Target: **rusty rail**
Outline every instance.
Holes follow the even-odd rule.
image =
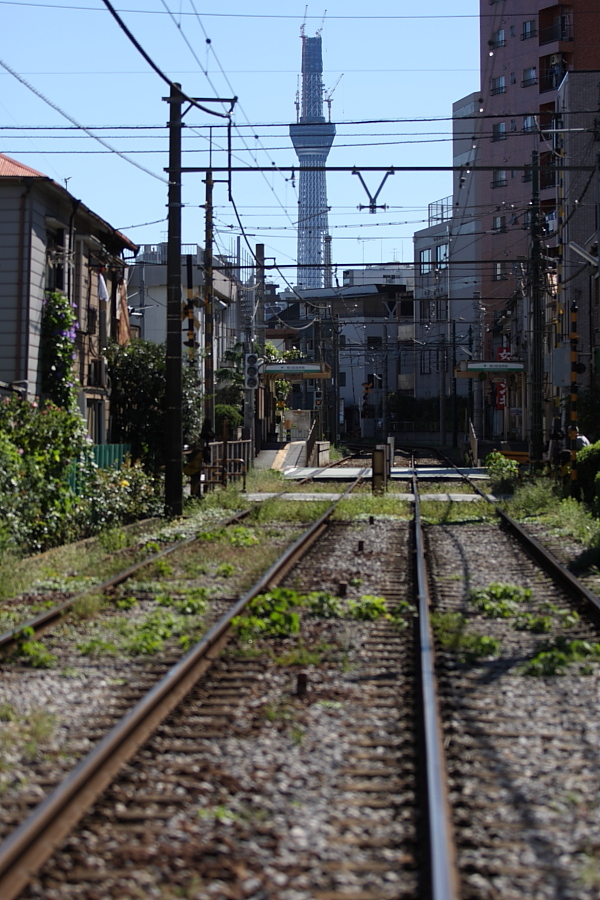
[[[0,897],[4,900],[14,900],[112,780],[120,768],[131,759],[140,747],[189,691],[214,660],[230,636],[232,619],[241,613],[254,597],[278,583],[325,530],[328,520],[341,500],[347,496],[362,479],[362,473],[296,541],[259,580],[161,680],[125,715],[72,771],[67,777],[0,846]]]

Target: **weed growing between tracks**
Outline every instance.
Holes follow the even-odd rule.
[[[21,759],[33,760],[51,739],[54,733],[56,725],[56,719],[54,715],[41,708],[32,708],[26,712],[22,713],[12,704],[8,702],[0,702],[0,794],[2,794],[14,779],[12,771]]]
[[[369,493],[361,493],[350,495],[339,503],[332,516],[332,521],[359,520],[367,519],[371,515],[381,518],[383,517],[404,520],[410,520],[412,516],[411,504],[399,500],[389,493],[380,496]]]
[[[423,521],[429,525],[448,524],[446,525],[469,524],[487,522],[495,522],[497,518],[494,508],[489,504],[479,503],[475,507],[470,503],[441,502],[421,501],[421,513]]]
[[[576,611],[563,608],[548,602],[541,604],[536,612],[522,611],[522,604],[532,602],[532,590],[516,585],[496,582],[484,589],[470,590],[469,601],[482,616],[489,619],[511,619],[515,630],[528,631],[534,634],[547,634],[558,629],[572,629],[578,624],[580,617]],[[517,669],[518,673],[529,676],[552,676],[565,675],[570,667],[579,663],[579,675],[589,675],[593,672],[592,663],[600,663],[600,643],[570,638],[564,634],[559,634],[539,647],[533,657]],[[468,618],[462,614],[451,612],[437,612],[432,614],[432,624],[436,639],[444,648],[456,654],[461,662],[472,663],[483,657],[497,657],[501,652],[501,640],[468,630]]]
[[[259,639],[289,637],[299,633],[302,613],[310,617],[324,619],[352,619],[360,621],[375,621],[382,618],[401,630],[409,626],[405,615],[414,615],[414,608],[406,602],[400,603],[393,613],[389,612],[385,598],[366,594],[356,600],[350,599],[344,603],[337,597],[324,590],[303,595],[289,588],[277,588],[272,591],[258,596],[248,604],[248,614],[236,617],[232,623],[242,645],[251,645]],[[289,665],[302,664],[297,662],[295,654],[291,652]],[[275,656],[278,665],[283,665],[282,656]],[[309,652],[302,644],[302,652]],[[266,647],[267,655],[272,655],[271,651]]]
[[[518,487],[513,498],[503,505],[507,512],[517,520],[525,522],[536,520],[559,536],[570,537],[595,552],[595,559],[587,558],[588,563],[600,564],[600,522],[584,504],[572,498],[561,498],[561,487],[556,481],[549,479],[536,479]]]
[[[501,644],[500,640],[486,635],[481,635],[468,630],[466,617],[459,613],[447,612],[434,612],[431,616],[432,627],[436,639],[443,648],[456,654],[460,661],[472,663],[482,658],[495,657],[499,655]]]

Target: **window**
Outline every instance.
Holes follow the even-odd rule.
[[[524,87],[534,85],[537,83],[537,71],[536,67],[528,67],[523,70],[523,75],[522,86]]]
[[[498,122],[492,124],[492,140],[495,141],[505,140],[506,136],[506,127],[504,122]]]
[[[493,33],[489,45],[494,48],[503,47],[506,43],[505,38],[505,34],[504,29],[500,29]]]
[[[505,76],[502,75],[491,79],[491,94],[498,94],[506,92],[506,81]]]
[[[429,274],[432,270],[432,253],[431,248],[428,248],[419,252],[419,273],[422,275]]]
[[[501,187],[506,186],[507,182],[507,174],[506,170],[496,170],[493,175],[492,186],[493,188],[497,188]]]
[[[346,346],[346,335],[342,333],[342,334],[339,335],[339,347],[341,348],[345,348]]]
[[[46,280],[45,284],[46,290],[53,291],[63,291],[65,284],[65,261],[66,257],[65,248],[65,229],[60,229],[53,231],[48,229],[47,233],[46,248]]]
[[[400,300],[400,310],[399,314],[401,318],[413,318],[414,314],[414,300]]]
[[[506,231],[506,221],[505,216],[495,216],[493,219],[493,228],[492,226],[493,233],[502,233]]]
[[[525,182],[531,182],[532,180],[532,169],[531,165],[526,165],[522,176],[522,181]]]
[[[529,20],[523,22],[521,38],[523,40],[525,40],[536,37],[536,25],[535,20]]]
[[[420,355],[420,374],[424,375],[431,373],[431,351],[423,348]]]
[[[512,85],[516,84],[516,75],[513,71],[512,73],[511,71],[509,81],[510,79],[510,84]]]
[[[515,119],[511,119],[510,122],[510,130],[511,132],[515,132],[517,130],[516,121]]]
[[[526,115],[523,119],[523,132],[535,132],[537,127],[536,122],[536,117],[533,115]]]
[[[435,258],[436,268],[440,269],[442,268],[446,268],[448,264],[449,254],[449,245],[446,243],[440,244],[435,247]]]
[[[446,321],[448,318],[448,301],[446,297],[436,300],[436,317],[438,321]]]
[[[505,264],[503,261],[493,263],[492,280],[497,281],[505,280]]]
[[[344,371],[340,371],[339,374],[339,381],[338,386],[341,387],[346,387],[346,372]]]
[[[525,231],[531,228],[532,220],[532,210],[528,210],[524,213],[522,223],[524,224],[522,226]]]
[[[382,337],[378,336],[367,336],[367,348],[371,350],[378,350],[382,349],[383,345],[383,341]]]
[[[512,24],[510,27],[510,37],[515,37],[515,28]]]

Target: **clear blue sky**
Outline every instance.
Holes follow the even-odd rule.
[[[8,72],[0,67],[0,151],[64,183],[68,179],[68,191],[139,244],[166,240],[166,222],[133,227],[165,218],[167,146],[167,85],[152,71],[99,0],[0,0],[1,32],[0,59],[62,110],[157,176],[147,175],[78,130],[51,130],[71,124]],[[305,31],[309,37],[322,27],[325,88],[331,88],[343,73],[333,95],[332,117],[338,133],[328,160],[330,165],[451,165],[450,121],[452,102],[478,88],[478,0],[433,0],[426,4],[375,0],[370,5],[354,0],[328,0],[327,9],[309,4]],[[293,165],[296,159],[287,134],[287,125],[295,119],[295,99],[301,62],[300,27],[304,19],[305,3],[229,0],[210,7],[198,0],[118,0],[117,11],[158,66],[191,96],[239,96],[234,118],[239,131],[234,134],[236,164]],[[334,262],[342,266],[412,259],[412,233],[426,224],[427,204],[451,193],[451,174],[397,174],[388,180],[379,200],[390,208],[373,215],[356,207],[368,200],[356,176],[332,173],[327,180]],[[295,262],[297,192],[282,173],[235,175],[232,191],[252,244],[263,242],[280,265]],[[203,175],[194,174],[184,178],[183,242],[203,244]],[[184,165],[207,165],[208,125],[219,122],[193,110],[186,118]],[[228,253],[238,230],[224,184],[215,186],[216,248]],[[377,123],[384,119],[417,119],[446,117],[446,121]],[[380,174],[364,176],[373,194],[378,187]],[[225,157],[215,148],[214,165],[225,164]],[[212,133],[216,148],[224,142],[217,128]]]

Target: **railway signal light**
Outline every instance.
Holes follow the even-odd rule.
[[[254,389],[258,388],[259,382],[258,361],[258,354],[251,352],[244,355],[244,389]]]

